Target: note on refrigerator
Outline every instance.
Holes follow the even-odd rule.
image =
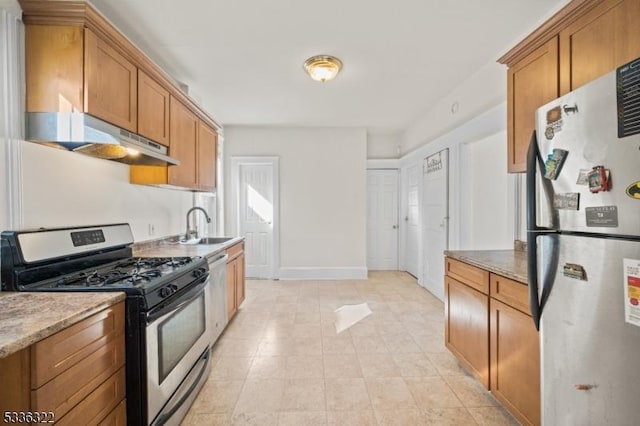
[[[624,280],[625,302],[625,321],[636,326],[640,326],[640,260],[630,259],[624,259]]]

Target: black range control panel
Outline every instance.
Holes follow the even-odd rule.
[[[103,231],[99,229],[96,230],[92,230],[73,232],[70,233],[73,245],[76,247],[94,244],[106,242]]]

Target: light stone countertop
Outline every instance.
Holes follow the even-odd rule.
[[[507,250],[466,250],[462,251],[445,251],[444,254],[452,258],[478,267],[508,278],[524,283],[528,283],[527,264],[527,255],[525,251]]]
[[[76,323],[124,299],[126,295],[122,292],[0,292],[0,359],[19,351]]]
[[[134,244],[133,256],[138,257],[167,257],[192,256],[212,257],[219,253],[240,242],[244,241],[244,237],[235,237],[226,242],[218,244],[183,244],[167,241],[161,241],[150,247],[136,247]]]

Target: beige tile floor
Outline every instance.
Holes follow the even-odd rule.
[[[443,304],[416,283],[410,275],[398,272],[372,272],[367,280],[335,281],[247,281],[246,300],[214,348],[212,372],[182,425],[492,425],[517,425],[515,421],[479,383],[465,373],[443,345]],[[339,335],[335,331],[333,310],[343,305],[367,302],[373,314]]]

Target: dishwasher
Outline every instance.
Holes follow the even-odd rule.
[[[208,260],[210,275],[211,292],[212,320],[212,329],[211,346],[213,346],[224,330],[228,322],[226,303],[226,267],[228,254],[218,256],[214,256]]]

